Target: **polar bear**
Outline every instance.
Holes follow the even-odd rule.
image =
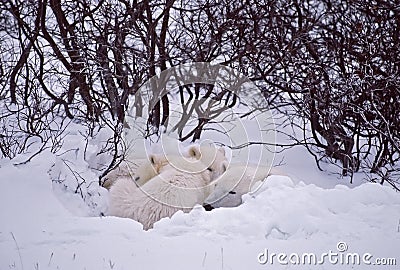
[[[145,159],[123,160],[116,168],[111,171],[103,178],[104,182],[103,187],[110,189],[113,184],[118,180],[122,178],[130,178],[135,181],[136,181],[137,185],[141,186],[149,180],[159,174],[160,168],[168,164],[168,159],[172,157],[172,159],[176,157],[172,155],[168,158],[165,156],[161,159],[162,155],[158,155],[158,163],[153,163],[149,158]]]
[[[150,155],[150,161],[156,169],[159,169],[159,174],[154,177],[140,187],[131,179],[123,177],[116,182],[110,189],[110,202],[108,214],[114,216],[131,218],[143,224],[144,231],[152,228],[154,223],[165,217],[170,217],[176,212],[180,210],[184,212],[188,212],[197,204],[201,205],[210,193],[211,169],[204,169],[204,165],[199,160],[179,157],[170,158],[168,163],[165,163],[166,158],[162,155]],[[173,164],[182,164],[183,170],[172,165]]]
[[[118,180],[122,178],[130,178],[133,180],[137,178],[137,174],[141,175],[141,180],[136,184],[142,185],[149,180],[158,174],[157,170],[152,166],[151,162],[147,159],[137,159],[133,160],[123,160],[119,165],[104,176],[103,181],[103,187],[109,190],[114,183]]]
[[[104,182],[103,187],[110,189],[115,182],[121,178],[131,178],[136,181],[137,185],[141,186],[160,173],[160,169],[171,162],[170,160],[179,160],[181,163],[182,159],[176,159],[177,155],[164,155],[166,156],[157,155],[159,161],[155,163],[148,159],[123,160],[116,168],[108,173],[104,178]],[[183,155],[184,157],[197,159],[204,165],[204,169],[208,168],[211,172],[211,178],[214,180],[226,170],[222,163],[227,162],[227,160],[223,146],[218,149],[211,145],[192,145]],[[178,167],[183,164],[178,164]],[[151,158],[150,154],[149,158]]]
[[[240,205],[242,202],[242,195],[243,195],[249,192],[255,187],[257,182],[263,181],[270,175],[287,175],[278,170],[267,166],[258,166],[250,164],[232,164],[228,165],[225,161],[222,166],[226,173],[223,174],[212,183],[212,187],[213,191],[211,193],[205,200],[203,206],[207,211],[220,207],[234,207]]]
[[[193,145],[189,147],[185,156],[190,158],[194,158],[201,161],[206,167],[212,169],[212,177],[213,181],[215,179],[224,173],[226,169],[224,164],[227,163],[227,159],[225,155],[225,151],[223,147],[216,148],[212,145]]]

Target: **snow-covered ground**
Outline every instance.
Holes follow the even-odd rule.
[[[278,155],[276,160],[284,159],[284,165],[280,168],[291,176],[271,176],[255,195],[244,195],[244,204],[235,208],[221,208],[208,212],[199,206],[188,214],[178,212],[172,218],[159,221],[151,231],[143,231],[141,225],[133,220],[99,216],[107,207],[107,191],[96,184],[98,174],[91,163],[90,153],[98,150],[95,143],[86,145],[79,134],[72,132],[65,140],[63,151],[56,155],[45,151],[26,164],[13,165],[29,157],[22,155],[14,160],[0,160],[0,177],[2,185],[0,216],[0,269],[397,269],[400,262],[400,195],[391,188],[357,180],[355,185],[348,185],[348,179],[338,179],[336,175],[328,175],[317,170],[313,160],[303,148],[294,148]],[[375,263],[377,258],[393,258],[397,260],[397,266],[366,265],[367,261]],[[356,254],[360,259],[360,265],[346,264],[346,259]],[[315,254],[316,262],[307,263],[310,253]],[[85,179],[77,193],[72,189]],[[295,264],[296,258],[302,260],[302,256],[306,259],[305,263]],[[86,146],[87,156],[82,151]]]

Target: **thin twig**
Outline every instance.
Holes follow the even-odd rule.
[[[23,265],[22,258],[20,251],[20,249],[17,242],[15,237],[13,233],[14,232],[10,232],[10,235],[11,233],[13,239],[16,246],[20,261],[21,265],[21,269],[24,269]]]
[[[48,266],[50,266],[54,253],[52,251],[48,264]]]
[[[207,252],[205,252],[204,255],[202,263],[202,267],[206,266],[205,265],[205,261],[207,256]],[[400,222],[399,225],[400,227]]]
[[[223,247],[221,247],[221,259],[222,257],[221,262],[221,269],[223,270],[224,268],[224,258],[223,251]]]

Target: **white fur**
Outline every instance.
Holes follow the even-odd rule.
[[[265,166],[259,166],[248,164],[247,165],[241,164],[230,164],[229,168],[225,162],[222,167],[225,167],[225,173],[215,180],[213,186],[213,191],[204,202],[205,205],[209,205],[214,208],[223,207],[234,207],[240,205],[242,202],[242,195],[243,195],[251,191],[255,183],[263,180],[270,175],[285,175],[276,169]]]
[[[167,165],[179,156],[169,155],[168,156],[156,155],[159,159],[157,165],[150,159],[155,155],[150,155],[148,159],[123,160],[120,165],[106,175],[104,179],[104,187],[108,189],[118,180],[123,177],[128,178],[130,177],[132,180],[136,181],[137,185],[141,186],[160,173],[161,168]],[[211,178],[215,179],[222,174],[225,170],[222,164],[227,161],[225,154],[225,150],[221,147],[217,149],[211,145],[192,145],[184,155],[186,157],[190,159],[193,158],[200,161],[204,166],[198,168],[202,170],[209,168],[212,170]],[[184,169],[187,164],[182,162],[183,159],[178,158],[180,164],[172,164],[173,166]],[[196,165],[200,166],[200,164]]]
[[[137,159],[133,161],[129,160],[124,160],[113,170],[108,173],[104,178],[104,188],[110,189],[112,185],[114,185],[119,179],[124,178],[129,178],[134,181],[140,186],[147,182],[152,178],[159,174],[160,167],[167,165],[167,160],[165,159],[165,163],[161,164],[154,165],[149,159]]]
[[[160,166],[160,170],[159,174],[139,188],[136,183],[126,178],[122,178],[113,185],[110,190],[110,198],[109,215],[131,218],[143,224],[145,230],[152,228],[154,223],[165,217],[170,217],[176,212],[180,210],[187,212],[191,210],[196,204],[202,204],[204,200],[210,193],[209,184],[211,181],[211,174],[209,170],[204,170],[198,173],[193,173],[200,170],[205,166],[196,160],[188,163],[182,158],[180,158],[187,171],[182,171],[169,164],[162,166],[166,158],[155,155],[151,155],[151,160],[156,166]],[[174,158],[174,163],[177,163],[179,158]]]
[[[148,160],[144,159],[139,159],[134,162],[132,162],[123,160],[117,167],[112,170],[106,175],[104,177],[102,180],[104,181],[103,187],[107,188],[105,189],[110,189],[111,187],[118,179],[123,178],[129,178],[133,177],[134,174],[138,167],[143,166],[146,162],[149,163]]]
[[[150,155],[148,160],[137,167],[134,175],[135,177],[136,184],[140,186],[144,185],[146,183],[160,173],[161,169],[167,165],[169,160],[165,156],[161,155]],[[173,157],[168,157],[171,158]]]
[[[212,179],[215,179],[224,173],[225,169],[223,165],[227,160],[225,155],[225,151],[223,147],[216,148],[212,145],[192,145],[184,156],[194,158],[200,161],[207,167],[212,169]]]

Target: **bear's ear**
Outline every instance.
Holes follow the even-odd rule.
[[[150,154],[148,157],[150,162],[152,165],[156,165],[160,163],[161,163],[160,157],[154,154]]]
[[[225,149],[223,147],[219,147],[218,150],[224,157],[225,155]]]
[[[188,152],[190,157],[193,157],[197,159],[200,159],[201,155],[200,148],[197,146],[192,146],[190,147]]]
[[[150,154],[148,157],[149,160],[154,170],[158,173],[160,173],[160,170],[165,166],[168,164],[168,160],[166,156],[162,154]]]

